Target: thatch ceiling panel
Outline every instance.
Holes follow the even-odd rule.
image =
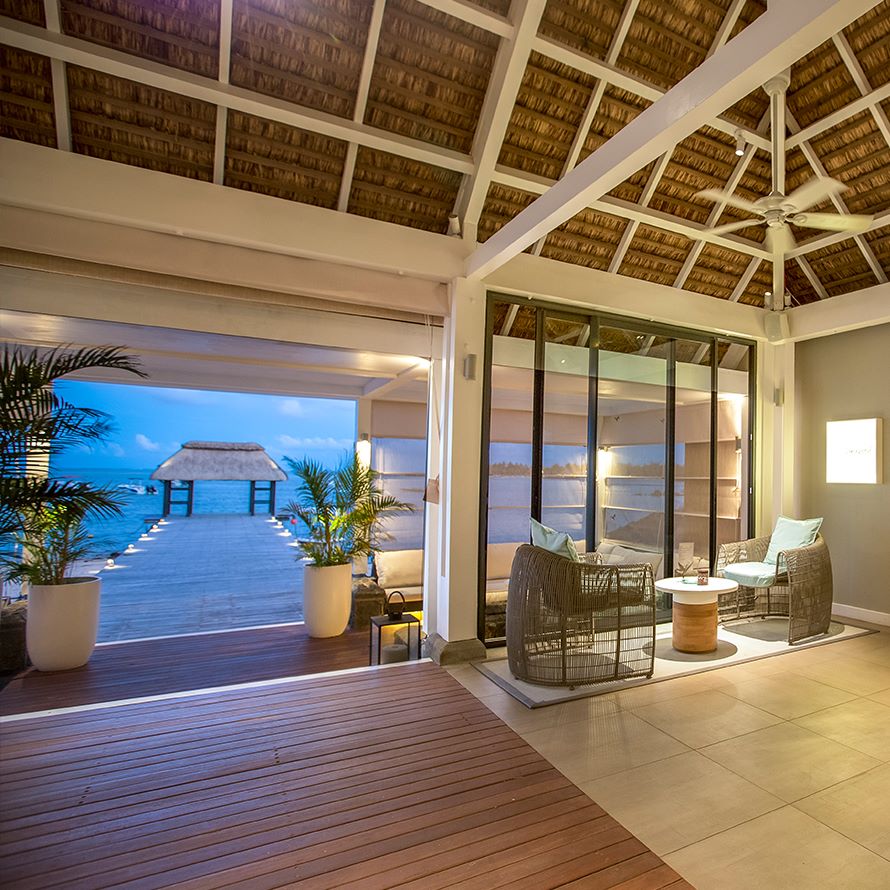
[[[509,317],[512,304],[505,302],[496,302],[493,308],[494,333],[501,336],[508,336],[519,339],[534,340],[536,331],[536,311],[534,307],[519,305],[511,321]]]
[[[758,149],[751,160],[734,193],[751,200],[755,200],[768,194],[771,190],[771,164],[769,155],[764,150]],[[731,207],[726,207],[717,221],[717,225],[753,218],[751,213]],[[750,227],[739,230],[733,234],[762,244],[765,237],[765,228],[757,224]],[[804,156],[800,155],[802,161]]]
[[[286,0],[234,0],[231,76],[232,84],[297,104],[343,117],[352,117],[372,6],[362,0],[333,0],[329,2],[290,2]]]
[[[230,110],[227,124],[225,185],[286,199],[334,209],[337,205],[347,143],[267,120]]]
[[[807,277],[798,263],[794,260],[785,262],[785,276],[786,290],[791,296],[792,306],[818,302],[820,298]],[[771,286],[771,279],[766,289],[769,290]]]
[[[848,185],[848,189],[842,197],[850,211],[856,213],[872,213],[882,211],[890,207],[890,150],[880,133],[871,114],[863,112],[820,135],[812,144],[829,175]]]
[[[620,0],[548,0],[539,29],[540,34],[595,58],[604,59],[608,52],[614,33],[619,21],[623,4]]]
[[[552,179],[560,178],[574,138],[596,82],[593,77],[532,52],[511,116],[499,160],[501,164]]]
[[[699,0],[640,0],[617,62],[618,67],[668,89],[673,86],[703,62],[725,16],[730,0],[722,0],[704,3]]]
[[[500,15],[504,17],[508,16],[511,4],[511,0],[467,0],[471,6],[477,6]]]
[[[765,303],[765,293],[771,290],[772,282],[772,264],[761,260],[747,288],[739,298],[739,302],[759,307],[763,307]]]
[[[0,136],[51,147],[57,146],[53,100],[51,65],[49,58],[9,47],[0,45]]]
[[[43,2],[39,0],[0,0],[0,15],[45,28],[45,11]]]
[[[692,242],[685,238],[656,228],[640,225],[637,230],[619,269],[618,273],[666,285],[673,285],[692,246]]]
[[[815,175],[813,170],[800,149],[796,148],[786,153],[786,184],[785,193],[789,194]]]
[[[730,297],[749,263],[751,257],[711,244],[705,244],[684,285],[685,289],[725,299]]]
[[[86,155],[154,170],[207,181],[212,180],[216,106],[69,64],[67,68],[73,150]]]
[[[541,253],[544,257],[603,270],[608,268],[621,237],[628,224],[626,220],[604,214],[600,214],[588,209],[582,211],[548,235]]]
[[[863,254],[851,238],[812,252],[806,257],[816,275],[820,280],[830,297],[868,287],[878,283]]]
[[[875,256],[885,272],[890,276],[890,226],[888,226],[864,234],[864,238],[867,242]]]
[[[348,211],[359,215],[443,234],[447,231],[448,216],[453,210],[461,178],[459,173],[359,146],[348,207]]]
[[[649,203],[655,209],[683,218],[705,224],[713,209],[713,202],[696,198],[695,193],[706,188],[722,189],[735,168],[737,159],[734,153],[734,142],[731,137],[718,131],[705,127],[685,139],[676,146],[663,175]]]
[[[613,86],[605,88],[602,100],[578,159],[583,160],[630,122],[651,104],[648,100]]]
[[[642,197],[642,193],[653,174],[654,168],[657,163],[656,159],[610,191],[608,195],[633,203],[639,203]]]
[[[62,27],[65,33],[91,42],[207,77],[216,78],[218,71],[219,22],[219,0],[153,0],[149,3],[126,0],[61,0]]]
[[[389,131],[463,152],[469,152],[497,49],[498,37],[411,0],[389,0],[386,5],[365,116],[366,123]]]
[[[872,87],[877,88],[890,80],[890,0],[884,0],[850,25],[843,32],[849,43]]]
[[[801,127],[805,127],[858,98],[860,94],[849,71],[832,43],[829,39],[797,62],[791,69],[791,81],[787,94],[788,107]]]
[[[488,191],[478,226],[477,239],[480,243],[485,241],[536,199],[537,195],[492,183]]]

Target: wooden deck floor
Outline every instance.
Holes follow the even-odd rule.
[[[291,684],[7,722],[2,725],[2,870],[5,888],[190,888],[240,887],[250,890],[285,887],[369,890],[388,888],[623,888],[641,890],[690,886],[545,760],[444,671],[425,663],[327,678],[308,678]]]
[[[366,666],[368,662],[369,631],[348,632],[340,637],[328,639],[310,639],[303,624],[98,646],[87,666],[72,671],[44,673],[32,670],[11,681],[0,693],[0,714],[15,714],[258,681]]]

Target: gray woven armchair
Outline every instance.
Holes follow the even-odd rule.
[[[652,570],[650,565],[605,566],[588,562],[576,562],[530,545],[522,545],[514,558],[508,592],[506,635],[509,667],[514,677],[539,685],[568,687],[642,676],[651,677],[654,665],[655,633],[655,600]]]
[[[828,549],[822,536],[818,535],[813,544],[783,551],[771,577],[762,579],[755,587],[740,583],[737,593],[721,595],[718,605],[719,621],[748,617],[785,616],[789,618],[788,642],[791,644],[829,631],[833,599],[832,570]],[[726,567],[736,563],[763,563],[769,546],[770,535],[735,543],[719,545],[717,559],[716,574],[723,578]],[[783,558],[787,567],[784,573],[780,568]]]

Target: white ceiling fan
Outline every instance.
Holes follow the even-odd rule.
[[[773,309],[784,308],[784,257],[797,245],[789,226],[803,226],[808,228],[855,233],[865,231],[874,218],[868,215],[836,213],[807,213],[807,209],[839,194],[847,188],[843,183],[828,177],[818,176],[806,182],[789,195],[785,195],[785,94],[791,80],[787,71],[766,82],[764,89],[769,94],[772,149],[772,190],[770,194],[753,201],[737,195],[714,189],[701,190],[696,196],[738,208],[754,215],[750,218],[703,230],[711,234],[725,234],[754,225],[767,225],[766,241],[773,258]]]

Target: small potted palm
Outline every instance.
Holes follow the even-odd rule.
[[[92,554],[84,522],[88,517],[120,515],[122,502],[113,490],[83,482],[52,478],[51,459],[66,450],[101,443],[111,431],[109,419],[102,411],[72,405],[52,387],[56,380],[81,371],[110,368],[144,376],[133,357],[114,347],[41,350],[6,347],[0,357],[0,559],[4,579],[22,579],[28,599],[26,630],[28,653],[37,670],[61,670],[79,667],[88,660],[95,644],[98,622],[99,578],[72,578],[81,560]]]
[[[305,525],[307,537],[297,539],[301,551],[311,562],[304,568],[304,618],[309,636],[319,638],[339,636],[347,628],[351,609],[353,559],[375,552],[381,524],[389,513],[414,508],[379,490],[379,475],[354,455],[335,469],[330,469],[311,459],[285,459],[298,481],[297,499],[286,507]]]

